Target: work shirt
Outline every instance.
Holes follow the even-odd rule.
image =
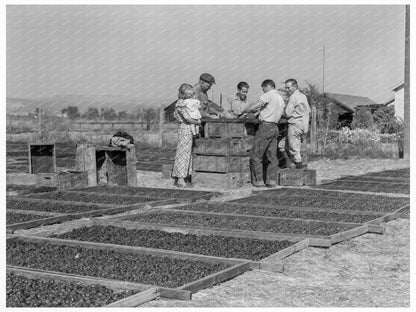
[[[236,93],[234,97],[232,97],[228,98],[228,103],[224,103],[224,107],[223,105],[224,110],[229,112],[236,116],[240,115],[243,109],[247,107],[247,97],[245,100],[241,100],[239,96]]]
[[[297,128],[305,133],[308,131],[309,125],[309,121],[310,107],[307,100],[306,96],[298,90],[295,90],[293,94],[289,98],[289,100],[285,110],[286,115],[288,120],[288,124],[296,125],[296,129]]]
[[[201,105],[200,111],[205,113],[208,114],[217,114],[218,112],[222,112],[223,110],[220,106],[209,100],[207,93],[201,90],[201,86],[198,82],[197,84],[195,84],[193,89],[195,94],[195,98],[199,100]]]
[[[265,122],[278,123],[281,117],[284,110],[284,101],[280,94],[279,94],[277,90],[273,89],[263,94],[259,97],[258,101],[261,105],[260,107],[259,120]]]

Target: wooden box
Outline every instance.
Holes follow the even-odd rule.
[[[242,187],[246,185],[250,185],[251,181],[250,171],[243,172],[237,173],[238,172],[224,173],[202,172],[194,172],[192,177],[192,181],[198,185],[202,187],[219,188],[237,188]]]
[[[193,155],[193,171],[218,172],[224,173],[233,172],[244,172],[249,170],[249,157],[231,156],[222,156],[200,155]]]
[[[316,170],[298,169],[279,169],[278,173],[279,177],[279,185],[286,186],[294,186],[313,185],[317,185],[317,175]]]
[[[204,129],[204,133],[206,138],[240,138],[248,136],[254,136],[257,128],[257,124],[243,121],[245,120],[237,120],[232,122],[230,121],[213,120],[211,121],[206,121]]]
[[[195,145],[193,150],[194,154],[209,155],[235,156],[249,156],[252,149],[254,137],[252,136],[249,136],[241,138],[219,138],[215,139],[203,138],[195,140]]]
[[[56,173],[56,159],[55,144],[39,143],[29,143],[28,149],[29,151],[29,173],[33,174],[42,173]]]
[[[278,172],[278,176],[279,180],[278,184],[282,186],[302,186],[303,184],[303,180],[304,170],[300,169],[280,169]]]
[[[304,172],[303,179],[303,185],[317,185],[317,171],[315,170],[308,170],[306,169],[302,171]]]
[[[67,172],[49,173],[42,173],[38,174],[37,184],[41,186],[57,187],[61,189],[76,188],[82,188],[88,186],[88,175],[86,171],[80,172],[72,171]]]
[[[87,146],[84,148],[77,148],[77,161],[76,168],[80,170],[84,170],[88,172],[88,186],[95,186],[98,184],[111,184],[122,185],[137,186],[137,176],[136,165],[137,161],[134,146],[129,148],[130,149],[115,147],[99,147]]]

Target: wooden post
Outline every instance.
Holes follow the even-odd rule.
[[[311,107],[311,121],[310,138],[310,142],[311,146],[310,147],[310,151],[313,153],[317,153],[317,143],[316,118],[316,106],[312,104]]]
[[[405,55],[404,78],[405,76],[404,83],[404,138],[403,155],[404,159],[410,159],[410,5],[406,5],[405,18]]]
[[[164,107],[165,106],[161,105],[159,111],[159,148],[162,148],[163,146],[163,135],[164,121],[165,117],[164,112]]]

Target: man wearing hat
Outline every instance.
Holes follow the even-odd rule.
[[[201,116],[211,118],[218,118],[224,116],[222,115],[227,115],[221,107],[215,103],[209,100],[207,93],[211,88],[214,83],[215,85],[215,79],[210,73],[204,73],[200,75],[199,81],[194,87],[195,96],[201,103]]]

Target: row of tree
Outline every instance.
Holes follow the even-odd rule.
[[[125,111],[121,111],[117,113],[113,108],[103,108],[99,109],[95,107],[89,107],[85,113],[81,114],[77,106],[69,106],[63,109],[62,109],[61,113],[69,119],[73,120],[83,118],[81,119],[94,120],[105,120],[109,121],[118,120],[132,120],[136,119],[146,121],[154,121],[158,118],[158,113],[156,108],[146,108],[136,113],[129,113]]]

